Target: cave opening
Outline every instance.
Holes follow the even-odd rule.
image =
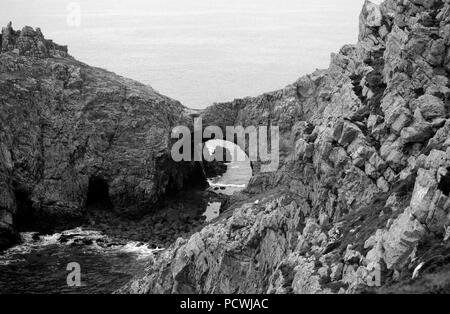
[[[165,190],[165,198],[169,198],[176,197],[181,193],[192,190],[202,190],[207,187],[207,180],[202,163],[200,162],[194,162],[193,166],[188,163],[183,162],[189,170],[189,172],[180,174],[180,173],[176,171],[170,174]],[[186,167],[181,167],[182,170]]]
[[[446,196],[450,196],[450,167],[448,168],[447,169],[447,174],[441,178],[441,179],[438,186],[439,190],[441,190]]]
[[[16,227],[19,232],[35,231],[36,223],[35,214],[29,192],[24,189],[19,188],[14,190],[14,194],[16,203],[16,208],[17,208],[16,212],[14,216],[14,223]]]
[[[94,177],[90,179],[89,184],[86,205],[86,207],[91,207],[93,206],[104,209],[110,209],[112,206],[112,204],[109,193],[109,186],[107,182],[102,178],[98,177]]]

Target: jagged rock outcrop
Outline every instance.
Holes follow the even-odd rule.
[[[28,26],[24,27],[21,31],[16,31],[12,28],[12,24],[10,21],[7,26],[2,29],[2,33],[0,37],[1,48],[1,52],[12,52],[15,54],[26,56],[51,57],[68,57],[68,51],[67,46],[63,46],[56,44],[51,40],[45,39],[39,27],[35,29]]]
[[[147,272],[119,291],[147,293],[243,293],[350,293],[412,277],[413,269],[422,262],[429,263],[423,248],[432,247],[427,241],[439,244],[441,260],[447,260],[450,218],[450,119],[450,1],[387,0],[380,4],[366,1],[360,17],[360,36],[357,44],[344,46],[339,53],[333,54],[330,68],[305,76],[283,90],[212,106],[202,113],[204,124],[225,125],[279,125],[281,133],[280,153],[281,167],[276,173],[255,174],[247,190],[249,199],[233,204],[219,222],[209,226],[189,239],[181,239],[153,261]]]
[[[179,190],[189,181],[204,179],[201,169],[195,163],[174,163],[170,156],[171,141],[170,134],[174,125],[191,125],[191,120],[180,103],[158,93],[150,87],[98,68],[94,68],[80,62],[69,56],[66,48],[44,39],[40,30],[27,27],[15,32],[9,24],[2,32],[0,62],[0,249],[15,239],[15,216],[30,216],[34,219],[41,219],[39,225],[57,223],[80,217],[86,204],[89,189],[101,188],[109,192],[105,197],[109,197],[117,212],[134,214],[151,210],[153,206],[167,190]]]

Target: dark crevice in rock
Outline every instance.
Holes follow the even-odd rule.
[[[450,194],[450,168],[447,169],[447,174],[441,178],[440,183],[439,181],[438,189],[442,191],[446,196],[449,196]]]
[[[423,148],[422,144],[414,142],[410,142],[412,143],[406,143],[402,148],[402,153],[405,155],[414,155],[419,154],[419,152],[423,151],[424,148]],[[420,147],[417,146],[419,145]]]
[[[384,81],[382,73],[384,69],[385,63],[383,56],[386,49],[382,49],[372,53],[371,60],[365,62],[374,68],[374,71],[368,73],[366,79],[368,87],[374,94],[371,99],[368,100],[367,104],[370,109],[371,113],[377,114],[384,117],[384,113],[381,108],[381,101],[384,95],[384,93],[387,87],[386,83]]]
[[[444,95],[444,100],[446,105],[447,111],[447,117],[449,116],[450,112],[450,79],[448,83],[446,86],[447,87],[449,91]],[[449,69],[446,76],[449,77],[450,77],[450,66],[449,64]],[[450,55],[450,50],[449,48],[448,55]],[[450,64],[450,59],[449,62]]]
[[[208,186],[207,180],[207,176],[202,162],[195,162],[194,170],[191,173],[185,180],[183,186],[182,191],[188,189],[195,188],[199,189],[203,189]]]
[[[371,134],[369,134],[366,138],[369,144],[374,147],[377,151],[380,151],[381,147],[381,143]]]
[[[14,222],[16,227],[18,231],[26,231],[34,229],[36,216],[35,212],[33,208],[31,199],[30,198],[30,194],[24,189],[18,188],[14,190],[14,194],[16,201],[17,208],[16,213],[14,216]]]
[[[363,86],[362,88],[361,83],[363,76],[361,75],[355,75],[357,74],[350,76],[351,81],[352,79],[353,90],[363,104],[365,103],[367,99],[363,95]]]
[[[416,98],[418,98],[424,95],[425,95],[425,91],[423,87],[419,88],[418,88],[414,90],[414,91],[416,95],[415,99]]]

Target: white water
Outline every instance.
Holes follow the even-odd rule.
[[[214,183],[214,179],[209,179],[208,181],[211,187],[220,187],[237,188],[242,188],[242,189],[246,187],[246,185],[244,184],[240,185],[236,184],[230,184]],[[218,180],[222,179],[220,178],[222,177],[218,177]]]
[[[237,192],[242,191],[248,184],[250,180],[252,175],[252,171],[250,166],[250,162],[248,161],[233,161],[227,164],[227,171],[221,176],[214,178],[208,180],[212,190],[217,193],[228,195],[232,195]]]
[[[34,232],[29,232],[21,233],[21,237],[22,243],[7,250],[0,254],[0,265],[7,265],[24,261],[22,256],[49,246],[55,246],[68,247],[82,241],[91,240],[93,244],[86,245],[91,251],[95,251],[106,254],[111,253],[124,253],[133,254],[137,260],[145,259],[154,255],[154,253],[163,250],[162,248],[153,249],[149,248],[148,245],[141,242],[130,241],[125,244],[114,243],[115,241],[107,236],[98,231],[88,230],[81,228],[74,228],[76,229],[67,230],[60,233],[39,236],[36,240],[32,238],[38,233]],[[61,238],[65,238],[68,240],[61,243]]]

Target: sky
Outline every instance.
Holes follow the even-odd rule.
[[[235,98],[254,96],[284,87],[300,77],[317,69],[328,67],[331,53],[336,52],[345,44],[356,43],[358,32],[358,19],[364,0],[157,0],[86,0],[78,1],[56,0],[1,0],[0,24],[5,25],[11,20],[15,29],[25,26],[40,27],[46,37],[69,47],[69,53],[78,59],[91,65],[101,67],[144,83],[192,108],[203,108],[215,102],[231,101]]]

